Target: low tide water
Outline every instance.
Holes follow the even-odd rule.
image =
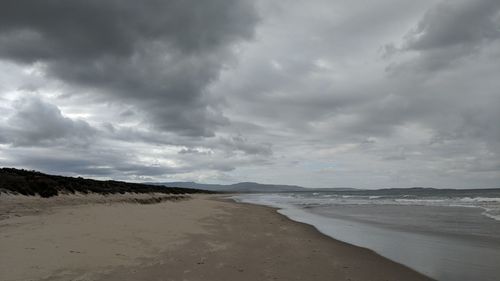
[[[437,194],[428,196],[408,196],[407,194],[387,195],[358,194],[354,195],[338,194],[330,192],[291,193],[285,194],[249,194],[234,196],[237,201],[277,207],[280,213],[296,221],[313,225],[321,232],[336,239],[358,246],[368,248],[387,258],[405,265],[415,270],[438,280],[449,281],[455,280],[462,281],[470,280],[487,281],[500,280],[500,218],[498,214],[500,207],[500,193],[478,194],[463,196]]]

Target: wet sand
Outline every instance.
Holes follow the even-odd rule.
[[[169,201],[146,205],[131,203],[118,196],[109,199],[101,197],[90,200],[69,198],[49,199],[27,199],[23,197],[0,195],[0,280],[18,280],[244,280],[431,280],[415,271],[382,257],[371,251],[334,240],[321,234],[312,227],[291,221],[271,208],[260,206],[234,203],[214,196],[196,196],[188,200]]]

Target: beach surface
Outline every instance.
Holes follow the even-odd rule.
[[[335,240],[320,233],[313,227],[292,221],[279,214],[272,208],[247,204],[235,203],[220,196],[198,195],[170,200],[147,200],[152,195],[66,195],[45,199],[1,194],[0,202],[0,280],[193,280],[385,280],[431,280],[404,266],[386,259],[371,251]]]

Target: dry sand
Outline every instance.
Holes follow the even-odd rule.
[[[187,200],[146,205],[125,202],[131,195],[106,197],[94,195],[90,196],[63,196],[47,199],[17,196],[6,196],[2,194],[0,200],[0,280],[185,280],[355,280],[431,280],[405,267],[390,261],[368,250],[346,244],[324,236],[309,226],[293,222],[278,214],[271,208],[230,202],[209,196],[199,195]]]

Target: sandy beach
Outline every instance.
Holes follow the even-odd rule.
[[[218,196],[198,195],[150,204],[140,204],[133,200],[139,195],[114,195],[110,196],[94,195],[64,195],[46,199],[1,194],[0,202],[0,279],[5,281],[26,280],[248,280],[431,280],[408,268],[384,258],[371,251],[340,242],[323,235],[310,226],[291,221],[271,208],[246,204],[235,203]],[[141,199],[148,199],[148,195],[140,195]]]

